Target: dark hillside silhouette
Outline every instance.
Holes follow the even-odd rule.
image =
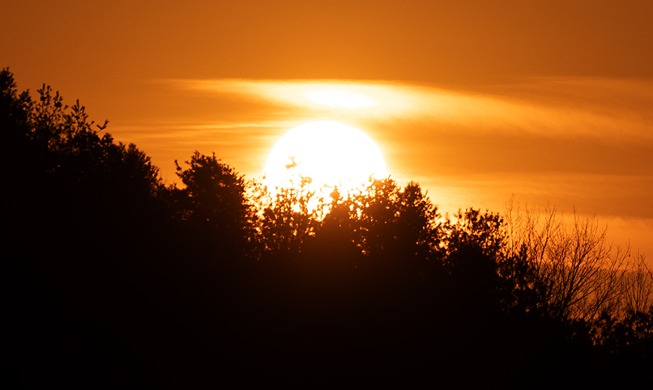
[[[402,187],[390,178],[375,180],[357,192],[345,195],[335,190],[329,199],[318,199],[305,185],[273,192],[254,181],[249,181],[222,160],[196,152],[185,163],[177,165],[182,186],[164,185],[149,157],[132,144],[117,143],[107,131],[109,125],[93,123],[79,102],[69,107],[58,93],[44,85],[35,96],[18,91],[11,71],[0,71],[0,122],[4,148],[5,186],[2,285],[4,316],[2,380],[6,388],[37,387],[59,385],[96,388],[191,387],[229,385],[363,386],[474,385],[528,388],[633,384],[648,381],[653,361],[653,274],[640,262],[626,272],[626,256],[602,247],[604,236],[579,221],[569,232],[554,224],[529,223],[513,231],[503,215],[472,208],[444,217],[416,182]]]

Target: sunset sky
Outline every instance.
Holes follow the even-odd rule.
[[[443,212],[472,207],[502,212],[510,199],[517,203],[596,215],[608,228],[608,236],[621,246],[629,239],[632,249],[642,251],[653,261],[653,1],[411,1],[137,1],[24,1],[4,1],[0,15],[0,67],[10,67],[20,88],[35,92],[44,82],[60,92],[69,104],[79,99],[96,122],[110,121],[107,130],[118,142],[133,143],[151,157],[166,182],[176,182],[173,160],[187,161],[195,150],[216,156],[250,178],[257,178],[274,143],[288,130],[307,121],[321,119],[336,120],[361,129],[379,145],[391,176],[400,181],[417,180]],[[347,108],[310,98],[323,90],[360,99],[364,103]]]

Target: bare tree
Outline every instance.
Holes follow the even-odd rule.
[[[644,262],[632,256],[629,248],[622,248],[607,241],[607,227],[600,226],[596,217],[589,215],[582,216],[575,212],[567,219],[557,213],[555,208],[548,207],[541,211],[531,208],[520,209],[511,202],[507,206],[506,219],[510,249],[516,251],[524,247],[529,260],[535,269],[538,280],[545,286],[544,309],[552,317],[562,319],[593,321],[602,313],[606,312],[617,316],[622,315],[630,308],[644,308],[650,304],[653,286],[650,271],[645,269]]]
[[[639,253],[635,256],[634,267],[628,273],[625,279],[623,288],[625,293],[624,302],[624,307],[626,311],[631,313],[640,312],[646,312],[649,308],[653,306],[653,270],[647,266],[645,256]]]

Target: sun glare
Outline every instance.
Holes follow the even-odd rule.
[[[310,178],[312,187],[317,188],[338,186],[342,190],[347,191],[367,183],[370,177],[382,178],[387,176],[386,166],[380,149],[370,137],[357,128],[334,121],[313,121],[294,127],[280,138],[271,150],[264,168],[265,183],[272,188],[296,185],[301,177]]]
[[[308,90],[305,95],[308,100],[319,105],[336,108],[345,108],[352,109],[365,108],[373,106],[375,102],[368,96],[343,89],[329,88],[321,88],[323,89]]]

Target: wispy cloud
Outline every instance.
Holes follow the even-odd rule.
[[[230,98],[237,96],[245,102],[264,102],[298,118],[321,116],[349,120],[384,122],[397,121],[426,122],[444,129],[453,127],[468,132],[484,132],[516,134],[529,134],[548,137],[595,137],[623,141],[633,137],[652,140],[653,111],[646,108],[653,106],[653,83],[624,80],[589,79],[534,79],[517,85],[501,86],[474,91],[451,90],[428,86],[386,81],[310,80],[262,80],[218,79],[214,80],[168,80],[176,88]],[[319,93],[337,99],[365,99],[366,104],[341,105],[327,104],[314,98]]]

